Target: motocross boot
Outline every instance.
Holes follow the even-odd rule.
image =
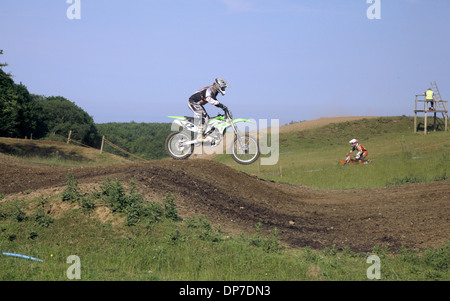
[[[198,141],[196,142],[205,142],[206,140],[204,136],[204,129],[205,129],[203,125],[200,125],[198,128],[197,136],[196,140]]]

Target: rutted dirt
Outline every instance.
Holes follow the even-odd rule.
[[[48,193],[58,193],[65,185],[67,175],[70,171],[82,186],[97,187],[108,177],[112,179],[118,178],[128,184],[134,177],[145,198],[159,201],[168,193],[175,197],[179,212],[184,217],[194,214],[202,214],[215,224],[220,224],[222,229],[230,233],[253,232],[256,223],[261,222],[268,231],[278,228],[281,240],[292,247],[309,246],[313,248],[331,247],[334,243],[337,247],[349,247],[356,251],[370,251],[375,246],[386,247],[395,250],[402,246],[420,249],[439,246],[450,238],[450,180],[385,188],[352,190],[316,190],[300,186],[281,184],[263,180],[235,170],[222,164],[202,159],[180,161],[166,160],[95,167],[59,167],[30,163],[0,154],[0,192],[9,195],[23,197],[25,191]]]

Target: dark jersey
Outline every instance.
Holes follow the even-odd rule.
[[[220,101],[217,101],[217,97],[218,91],[212,86],[207,86],[195,92],[189,99],[189,101],[203,105],[207,102],[213,105],[218,105]]]

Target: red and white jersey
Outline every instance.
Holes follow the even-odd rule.
[[[365,148],[360,144],[359,143],[355,145],[350,152],[350,153],[356,150],[357,152],[358,150],[357,156],[361,156],[363,153],[367,153],[368,152],[366,148]]]

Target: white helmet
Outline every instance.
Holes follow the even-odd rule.
[[[353,139],[349,141],[350,145],[351,143],[353,147],[354,146],[358,144],[358,141],[355,139]]]
[[[228,87],[230,87],[228,83],[223,79],[219,78],[217,78],[214,83],[213,86],[223,95],[227,94],[226,93],[225,89]]]

